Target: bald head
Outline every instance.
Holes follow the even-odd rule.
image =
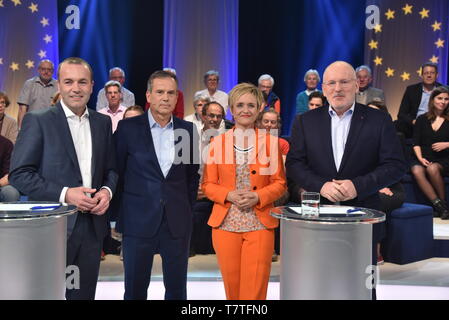
[[[342,115],[346,111],[351,108],[355,101],[355,95],[358,90],[358,85],[356,81],[356,73],[353,67],[345,61],[336,61],[328,66],[325,71],[323,77],[323,92],[331,106],[338,115]]]

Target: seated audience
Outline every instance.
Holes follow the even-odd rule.
[[[437,87],[432,92],[429,98],[428,111],[417,118],[414,127],[414,146],[415,158],[412,164],[412,173],[421,190],[431,202],[435,210],[435,215],[445,219],[449,219],[449,211],[445,197],[445,186],[443,176],[449,175],[449,117],[448,113],[449,97],[449,90],[443,87]]]
[[[210,70],[205,73],[203,80],[206,88],[200,91],[197,91],[194,96],[206,95],[205,96],[209,97],[211,101],[216,101],[220,103],[224,108],[226,113],[228,109],[228,96],[224,91],[218,90],[219,84],[219,72],[214,70]]]
[[[259,89],[252,84],[242,83],[235,86],[230,93],[230,109],[235,120],[235,127],[212,140],[205,167],[202,188],[206,196],[215,203],[208,223],[212,228],[212,240],[222,275],[227,299],[234,300],[262,300],[266,298],[271,266],[271,260],[274,248],[274,231],[279,222],[269,214],[273,204],[286,191],[284,167],[279,149],[273,150],[271,144],[277,142],[275,137],[255,129],[255,123],[263,103],[263,96]],[[260,150],[266,150],[261,155]]]
[[[121,86],[122,97],[120,103],[126,107],[131,106],[135,104],[135,98],[133,93],[124,87],[125,79],[125,72],[120,67],[115,67],[109,70],[109,81],[118,81]],[[96,110],[98,111],[108,106],[108,102],[106,96],[104,87],[98,92]]]
[[[14,145],[17,139],[18,131],[18,126],[16,120],[9,116],[5,112],[6,108],[10,105],[10,101],[8,97],[4,92],[0,92],[0,134],[10,140]]]
[[[194,109],[194,113],[189,115],[184,118],[184,120],[194,123],[198,132],[199,136],[201,134],[201,130],[203,129],[204,124],[202,112],[203,108],[204,105],[211,101],[210,98],[205,95],[199,95],[194,97],[193,105]]]
[[[144,111],[142,107],[138,105],[134,105],[127,108],[123,116],[123,120],[124,119],[136,116],[141,115],[145,112]]]
[[[272,91],[274,84],[274,79],[268,74],[264,74],[259,77],[258,82],[258,87],[262,92],[264,96],[264,103],[263,108],[264,110],[272,108],[277,112],[280,114],[281,110],[281,105],[280,98]]]
[[[121,103],[122,97],[122,87],[118,81],[111,80],[106,83],[104,88],[106,97],[108,103],[106,108],[101,109],[97,112],[106,115],[110,117],[112,122],[112,130],[114,133],[117,128],[118,122],[123,119],[124,112],[126,111],[126,107]]]
[[[327,105],[327,100],[325,96],[319,91],[315,91],[311,93],[308,98],[308,109],[311,110]]]
[[[362,65],[356,68],[356,72],[357,82],[359,86],[359,90],[356,94],[356,102],[358,103],[367,105],[368,102],[373,101],[377,101],[385,103],[385,99],[383,90],[377,88],[371,87],[372,77],[372,73],[370,68],[366,65]]]
[[[320,77],[318,71],[313,69],[311,69],[306,72],[304,77],[304,81],[306,85],[306,90],[299,93],[296,98],[296,114],[301,114],[309,110],[308,106],[309,96],[312,92],[317,91],[317,88],[320,81]]]
[[[421,74],[422,82],[408,86],[403,96],[400,106],[396,123],[397,131],[401,132],[406,138],[413,138],[413,126],[420,115],[425,114],[428,110],[429,98],[433,90],[442,85],[436,81],[438,74],[438,68],[436,64],[430,63],[425,63],[421,68]]]
[[[8,139],[0,135],[0,197],[0,202],[11,202],[18,201],[20,197],[20,193],[14,187],[9,184],[8,175],[9,172],[11,155],[13,150],[13,143]]]

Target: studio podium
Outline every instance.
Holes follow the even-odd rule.
[[[16,203],[2,203],[0,209],[0,300],[27,300],[31,299],[46,300],[60,300],[65,299],[66,263],[66,252],[67,216],[76,212],[76,206],[60,206],[56,203],[24,202]],[[50,209],[51,205],[59,207]]]
[[[279,219],[281,223],[281,257],[280,280],[280,300],[372,300],[372,282],[374,269],[372,265],[372,225],[385,220],[385,214],[378,211],[359,207],[357,212],[345,214],[340,213],[347,207],[335,206],[321,206],[319,217],[307,217],[297,213],[298,206],[272,208],[271,215]],[[327,214],[321,214],[322,209]]]

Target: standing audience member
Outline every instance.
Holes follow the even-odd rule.
[[[243,83],[234,87],[230,93],[230,108],[235,120],[235,127],[211,141],[209,157],[205,166],[202,188],[206,196],[215,203],[208,223],[212,228],[212,236],[213,244],[223,278],[227,300],[245,300],[266,299],[267,289],[271,266],[271,260],[274,248],[274,230],[278,225],[278,220],[269,215],[274,202],[286,191],[284,170],[281,154],[278,148],[277,138],[265,133],[260,133],[254,126],[263,102],[263,94],[252,84]]]
[[[146,96],[151,108],[145,114],[120,121],[118,128],[114,135],[119,173],[119,210],[117,230],[123,234],[123,250],[125,281],[125,299],[146,299],[149,286],[154,254],[160,253],[162,260],[166,300],[187,299],[187,272],[190,240],[192,224],[192,209],[197,195],[199,166],[194,162],[194,157],[199,154],[196,133],[192,123],[180,119],[172,115],[177,99],[177,79],[171,72],[157,71],[150,76]]]
[[[258,82],[258,87],[264,95],[264,101],[263,110],[273,108],[277,112],[280,114],[281,110],[281,105],[280,98],[272,91],[274,84],[274,79],[268,74],[264,74],[259,77]]]
[[[359,86],[359,90],[356,94],[356,102],[362,104],[367,105],[367,103],[373,101],[377,101],[385,103],[385,99],[383,90],[376,88],[371,86],[372,80],[372,73],[370,68],[366,65],[362,65],[356,68],[356,72],[357,82]]]
[[[62,99],[56,106],[37,112],[30,112],[26,114],[13,152],[9,177],[10,183],[31,200],[60,202],[75,205],[79,212],[67,218],[68,237],[67,242],[67,264],[79,267],[80,281],[80,289],[66,289],[66,299],[94,300],[99,271],[101,252],[103,241],[108,231],[108,219],[105,214],[115,189],[118,177],[115,168],[115,155],[113,146],[111,122],[107,117],[87,108],[87,103],[93,91],[93,74],[90,65],[80,58],[66,58],[58,67],[58,84]]]
[[[16,121],[5,113],[6,108],[10,105],[9,97],[4,93],[0,91],[0,135],[8,139],[14,144],[15,144],[17,138],[18,132],[18,126]]]
[[[39,76],[36,76],[26,81],[21,91],[17,102],[19,106],[18,122],[18,126],[21,127],[23,118],[26,112],[36,110],[42,109],[49,106],[49,103],[54,96],[58,89],[56,80],[52,78],[54,70],[54,64],[49,60],[43,60],[39,63],[38,70]]]
[[[311,110],[327,105],[327,101],[324,95],[319,91],[315,91],[311,93],[308,98],[309,100],[308,105],[308,109]]]
[[[127,108],[121,103],[122,97],[122,91],[121,93],[122,87],[118,81],[111,80],[106,83],[104,88],[106,96],[108,103],[107,107],[99,110],[99,113],[103,114],[111,118],[112,124],[112,129],[114,133],[117,128],[118,122],[123,119],[124,113]]]
[[[121,103],[124,107],[128,107],[135,104],[135,98],[133,93],[124,87],[125,79],[125,72],[120,67],[115,67],[109,70],[109,81],[118,81],[121,86],[121,90],[122,94]],[[98,92],[97,99],[96,110],[98,111],[108,106],[108,103],[104,87]]]
[[[318,71],[313,69],[311,69],[306,72],[304,77],[304,81],[306,85],[306,90],[299,93],[296,98],[296,114],[301,114],[309,110],[308,106],[309,96],[312,92],[317,91],[317,88],[320,81],[321,80]]]
[[[396,127],[398,131],[404,134],[405,138],[413,138],[413,125],[415,124],[417,117],[427,112],[428,110],[429,100],[432,90],[442,85],[436,81],[438,74],[438,68],[436,64],[430,63],[425,63],[421,68],[421,74],[422,82],[408,86],[403,96],[398,114],[398,118],[396,122]]]
[[[204,84],[206,85],[206,89],[196,92],[194,96],[200,95],[204,95],[210,98],[211,101],[216,101],[220,103],[224,108],[226,113],[228,109],[228,96],[224,91],[218,90],[219,84],[219,72],[214,70],[210,70],[204,74]]]
[[[428,112],[419,116],[416,121],[414,129],[414,145],[413,149],[416,157],[412,164],[411,171],[420,188],[426,196],[431,202],[435,210],[435,215],[444,219],[449,219],[449,210],[446,202],[445,191],[445,185],[443,177],[449,175],[449,111],[448,107],[449,103],[449,90],[443,87],[438,87],[432,91],[429,99]]]
[[[0,202],[11,202],[18,201],[20,197],[20,193],[14,187],[9,184],[8,175],[9,172],[11,155],[13,150],[13,143],[5,137],[0,136],[0,193]]]

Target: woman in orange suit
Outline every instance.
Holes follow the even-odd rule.
[[[235,120],[235,127],[224,134],[215,137],[209,146],[202,187],[205,195],[215,203],[208,223],[212,228],[212,239],[225,286],[227,300],[261,300],[266,299],[274,242],[274,230],[278,225],[278,220],[269,215],[274,202],[287,190],[281,153],[279,151],[277,138],[270,135],[263,130],[255,129],[255,123],[263,102],[263,95],[253,84],[243,83],[234,87],[229,94],[230,109]]]

